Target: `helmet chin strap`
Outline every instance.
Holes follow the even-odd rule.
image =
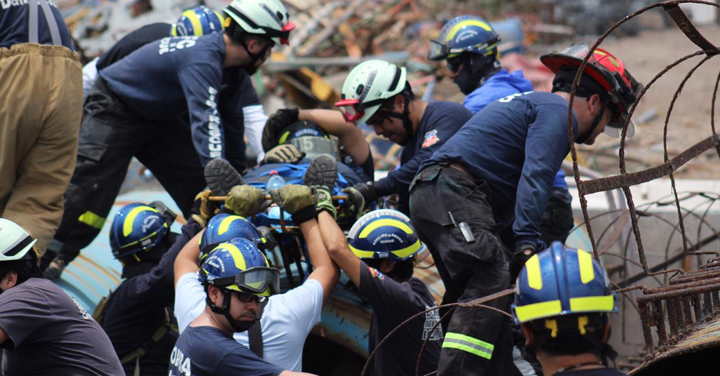
[[[206,303],[210,308],[212,312],[223,315],[231,326],[235,332],[243,332],[249,330],[254,324],[260,320],[257,316],[255,320],[249,321],[240,321],[236,320],[231,316],[230,311],[231,291],[227,289],[223,289],[223,302],[220,307],[216,306],[211,300],[209,295],[207,293],[208,288],[206,285]]]
[[[406,136],[399,144],[403,146],[407,145],[414,135],[413,127],[412,126],[412,122],[409,117],[409,100],[407,96],[403,95],[404,101],[404,109],[402,114],[395,113],[390,111],[381,111],[384,116],[391,117],[402,120],[404,130],[406,131]]]
[[[258,68],[256,64],[262,57],[266,56],[268,48],[270,48],[269,44],[264,47],[258,54],[251,53],[249,48],[245,39],[240,42],[247,54],[251,59],[250,63],[243,66],[243,67],[249,75],[253,75],[257,70]]]
[[[593,122],[590,127],[589,131],[579,137],[578,138],[576,142],[580,144],[581,144],[585,143],[594,132],[598,126],[600,122],[601,121],[605,111],[605,105],[602,105],[600,112],[597,114],[593,121]]]

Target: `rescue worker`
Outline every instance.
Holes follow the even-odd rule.
[[[455,18],[446,23],[441,30],[437,40],[433,40],[427,59],[434,61],[445,61],[451,78],[466,97],[463,104],[475,115],[494,101],[513,94],[533,91],[533,87],[520,70],[510,73],[501,67],[499,60],[498,46],[500,38],[488,22],[480,17],[469,15],[463,15]],[[572,198],[568,190],[564,172],[560,168],[555,176],[548,203],[542,217],[541,230],[541,238],[547,245],[554,241],[565,242],[573,225],[571,202]]]
[[[110,245],[114,255],[123,265],[122,275],[123,281],[109,297],[100,317],[96,317],[109,337],[122,364],[126,375],[166,375],[170,354],[179,334],[172,310],[174,296],[173,283],[173,265],[177,255],[184,245],[203,228],[202,220],[195,220],[197,215],[192,216],[182,228],[182,234],[175,234],[169,230],[176,216],[159,201],[148,205],[137,203],[128,204],[119,210],[114,219],[110,231]],[[201,203],[199,199],[194,212],[199,211]]]
[[[376,182],[370,181],[356,184],[353,188],[360,192],[368,205],[380,197],[392,194],[400,194],[399,210],[408,213],[407,196],[408,187],[420,164],[449,139],[473,115],[460,104],[449,102],[436,102],[428,103],[416,98],[407,80],[406,69],[382,60],[369,60],[358,65],[351,70],[342,87],[341,101],[335,104],[341,111],[315,110],[303,112],[303,120],[313,121],[331,133],[349,134],[347,141],[341,141],[341,145],[346,145],[346,151],[357,165],[363,165],[372,160],[369,147],[362,137],[362,132],[350,131],[346,123],[357,125],[365,123],[373,127],[376,133],[404,147],[401,157],[401,167]],[[265,140],[269,131],[279,138],[278,130],[284,123],[296,121],[300,116],[299,110],[285,110],[284,114],[279,112],[269,119],[263,138]]]
[[[393,329],[412,316],[436,306],[434,299],[422,281],[412,277],[416,255],[425,250],[425,246],[419,241],[408,217],[396,210],[382,209],[365,214],[356,221],[350,230],[347,239],[336,221],[336,209],[332,202],[330,187],[334,186],[337,175],[334,158],[328,155],[320,155],[314,159],[303,182],[312,187],[317,205],[319,226],[323,241],[332,259],[346,274],[357,288],[359,293],[373,308],[368,341],[370,354]],[[419,374],[427,374],[435,371],[443,337],[439,312],[435,309],[412,321],[380,347],[371,362],[369,375],[415,375],[417,363],[420,358]],[[420,350],[426,340],[427,344],[421,357]],[[362,207],[357,211],[362,214]],[[359,206],[363,205],[361,197]]]
[[[38,278],[37,253],[33,248],[37,241],[15,223],[4,218],[0,218],[0,290],[0,345],[2,351],[1,375],[87,375],[102,376],[123,374],[123,370],[107,336],[82,306],[59,287],[45,278]]]
[[[75,166],[82,105],[82,82],[79,56],[74,50],[70,33],[55,2],[44,0],[26,1],[3,1],[0,10],[0,92],[3,98],[0,106],[0,216],[16,222],[37,240],[36,249],[42,256],[60,223],[63,212],[62,194],[66,191]]]
[[[270,267],[268,261],[252,242],[238,238],[219,245],[210,252],[203,262],[197,277],[202,284],[206,294],[206,304],[203,312],[181,334],[172,352],[170,359],[169,376],[193,375],[256,375],[279,376],[308,375],[309,374],[285,370],[260,358],[247,347],[232,339],[233,334],[246,331],[260,320],[261,307],[270,296],[278,292],[279,286],[279,271]]]
[[[247,332],[236,332],[233,336],[238,343],[253,350],[257,355],[276,366],[299,373],[302,369],[303,345],[312,328],[320,322],[322,307],[328,300],[339,277],[339,271],[328,255],[319,232],[316,216],[315,202],[309,194],[309,188],[295,185],[281,187],[281,193],[275,194],[283,209],[293,216],[293,221],[299,226],[306,243],[313,270],[301,285],[284,293],[271,296],[258,319],[261,323]],[[177,257],[175,264],[175,313],[181,335],[191,322],[202,315],[205,309],[205,293],[197,278],[198,264],[201,259],[201,246],[204,254],[218,244],[233,239],[245,239],[255,243],[264,243],[263,239],[268,239],[264,231],[259,232],[246,218],[258,213],[263,204],[265,192],[252,186],[244,185],[233,188],[230,194],[233,198],[226,201],[226,208],[229,204],[239,215],[218,214],[209,221],[206,229],[187,244]],[[263,246],[269,248],[275,247],[271,243]],[[287,316],[292,311],[292,317]]]
[[[200,6],[185,11],[175,24],[155,23],[144,26],[132,32],[121,39],[100,57],[95,59],[83,67],[83,86],[85,97],[96,81],[98,71],[118,61],[148,43],[170,36],[200,36],[224,31],[223,22],[224,18],[220,12],[211,10],[205,6]],[[267,117],[254,89],[250,76],[243,76],[240,91],[242,95],[240,105],[243,111],[243,127],[251,148],[258,155],[257,162],[262,161],[264,154],[261,144],[261,136]]]
[[[98,80],[85,103],[77,166],[70,187],[65,195],[65,212],[51,249],[76,254],[97,235],[121,186],[131,158],[135,157],[153,173],[187,217],[193,204],[193,197],[205,186],[204,167],[214,158],[226,158],[237,170],[244,171],[245,157],[242,107],[238,106],[243,95],[241,82],[256,71],[267,58],[275,44],[286,43],[290,32],[294,27],[284,6],[279,0],[234,0],[225,10],[225,32],[193,37],[168,37],[147,44],[122,59],[100,71]]]
[[[583,58],[589,53],[587,45],[576,45],[560,53],[554,52],[541,57],[541,61],[557,74],[553,82],[554,93],[543,92],[514,94],[492,103],[474,117],[422,165],[410,188],[411,218],[422,240],[429,248],[446,288],[446,302],[465,302],[500,291],[508,286],[511,277],[510,260],[514,275],[531,255],[543,247],[539,230],[542,214],[547,203],[554,175],[569,151],[568,128],[568,104],[572,83]],[[438,375],[465,374],[507,374],[511,356],[510,324],[501,314],[487,310],[459,307],[455,311],[448,327],[439,363]],[[572,109],[575,142],[591,144],[606,127],[617,130],[626,119],[628,110],[642,86],[635,81],[621,62],[605,51],[596,50],[584,70]],[[486,303],[496,308],[505,309],[506,299],[500,298]]]
[[[616,353],[607,342],[610,335],[609,313],[618,313],[616,297],[610,288],[606,273],[601,264],[594,259],[591,253],[566,247],[561,242],[554,242],[549,248],[531,257],[522,269],[517,279],[513,317],[520,325],[526,337],[526,349],[536,354],[546,376],[620,376],[626,373],[607,367],[607,358],[614,360]]]

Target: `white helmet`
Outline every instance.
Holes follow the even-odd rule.
[[[36,241],[24,230],[20,226],[13,222],[4,218],[0,218],[0,262],[7,261],[13,261],[22,259],[32,248]]]
[[[229,26],[231,18],[247,33],[267,36],[277,44],[283,44],[287,46],[290,32],[295,28],[295,24],[289,21],[289,14],[280,0],[235,0],[223,11],[230,17],[225,19],[225,27]]]
[[[341,92],[341,100],[335,104],[341,110],[346,121],[358,124],[364,123],[373,116],[383,102],[401,93],[405,89],[407,75],[405,67],[401,68],[391,63],[381,60],[369,60],[358,65],[350,71],[343,85]]]

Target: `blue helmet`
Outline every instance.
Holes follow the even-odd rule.
[[[200,248],[203,249],[209,246],[228,241],[235,238],[240,238],[249,240],[255,244],[263,243],[263,237],[253,224],[245,218],[241,216],[222,213],[211,218],[200,240]]]
[[[426,248],[424,244],[418,239],[416,232],[410,223],[410,219],[399,211],[388,209],[379,209],[364,215],[353,225],[348,234],[350,248],[357,257],[368,259],[383,259],[388,258],[394,261],[401,261],[409,259]]]
[[[591,253],[566,247],[561,242],[553,242],[549,248],[531,257],[520,272],[516,282],[515,301],[512,308],[514,318],[519,324],[535,320],[573,314],[618,312],[616,297],[609,287],[608,279],[604,269],[593,257]]]
[[[205,6],[200,6],[193,9],[184,11],[182,15],[175,24],[173,24],[171,32],[172,36],[200,36],[223,31],[223,16],[218,12],[212,10]]]
[[[431,41],[432,45],[428,53],[428,59],[436,61],[448,59],[459,56],[462,52],[468,52],[485,56],[497,57],[497,46],[500,41],[500,38],[487,21],[479,17],[470,15],[464,15],[456,17],[445,24],[439,33],[438,40]]]
[[[237,291],[259,296],[269,296],[279,291],[279,270],[271,268],[267,259],[261,251],[251,242],[245,239],[236,238],[227,242],[221,243],[211,250],[202,263],[198,276],[200,282],[204,285],[211,285],[228,290]]]
[[[111,226],[110,233],[110,244],[113,254],[117,259],[140,262],[141,258],[136,253],[143,251],[148,251],[160,243],[169,230],[169,225],[162,213],[155,208],[151,206],[139,203],[131,203],[121,208],[116,215]]]

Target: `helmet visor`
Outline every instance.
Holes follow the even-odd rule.
[[[279,272],[276,268],[262,267],[256,267],[241,272],[235,276],[208,280],[209,284],[219,287],[233,286],[237,286],[241,292],[257,294],[261,294],[269,290],[270,295],[279,292],[280,281],[279,280]]]
[[[306,157],[313,158],[321,154],[328,154],[336,158],[338,157],[337,152],[338,148],[335,140],[323,137],[307,136],[299,137],[291,140],[291,143],[297,147],[300,150],[306,153]]]
[[[446,59],[450,53],[450,48],[446,45],[435,40],[431,40],[431,45],[427,55],[427,59],[433,61],[438,61]]]

